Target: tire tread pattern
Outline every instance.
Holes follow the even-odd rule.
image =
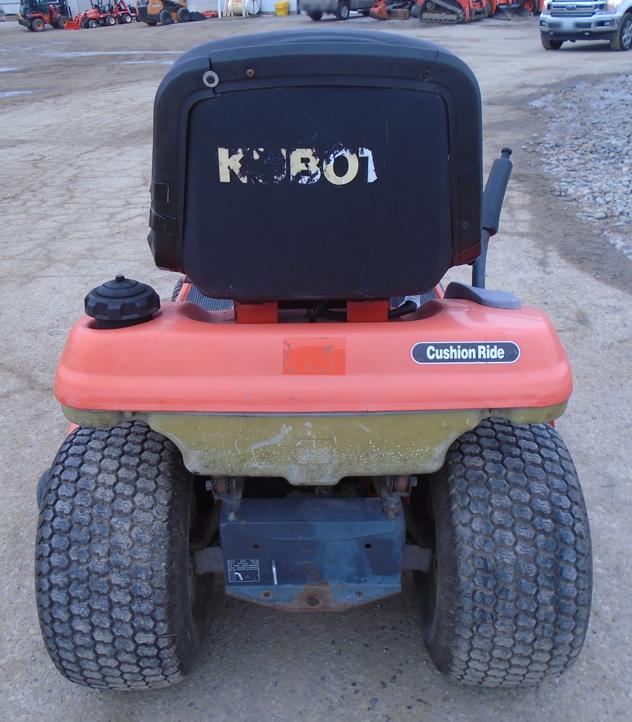
[[[474,430],[460,437],[450,448],[444,472],[435,482],[447,488],[451,528],[449,536],[455,543],[456,607],[451,623],[452,631],[448,654],[442,654],[444,672],[466,684],[499,687],[536,684],[562,673],[574,663],[584,643],[590,611],[592,578],[591,544],[588,519],[579,481],[568,450],[555,430],[547,424],[522,425],[495,418],[484,421]]]
[[[190,481],[176,446],[138,421],[107,429],[79,428],[67,437],[54,460],[40,510],[36,549],[36,595],[41,628],[49,656],[62,674],[73,682],[95,688],[128,689],[165,687],[180,680],[186,671],[194,637],[186,592],[179,595],[188,569],[180,569],[189,540],[173,538],[183,531]]]

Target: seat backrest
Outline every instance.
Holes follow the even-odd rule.
[[[163,80],[155,100],[150,244],[157,266],[186,273],[203,292],[214,297],[253,301],[388,298],[431,288],[451,266],[469,262],[479,254],[482,179],[480,95],[477,82],[468,67],[455,56],[433,44],[388,33],[334,30],[286,32],[234,37],[201,45],[181,57]]]

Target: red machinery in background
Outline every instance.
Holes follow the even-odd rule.
[[[417,4],[419,17],[422,22],[446,22],[463,23],[482,19],[494,14],[495,10],[496,0],[418,0]]]
[[[77,14],[74,19],[66,22],[65,28],[69,30],[77,30],[83,28],[93,28],[101,26],[113,26],[117,24],[125,24],[130,23],[137,19],[137,10],[135,6],[130,5],[124,0],[116,0],[116,2],[107,4],[96,1],[91,2],[91,9]]]
[[[544,0],[417,0],[412,4],[395,0],[376,0],[370,11],[371,17],[381,20],[385,20],[395,16],[394,10],[405,10],[409,8],[411,14],[422,22],[445,23],[463,23],[482,19],[493,16],[501,17],[506,14],[515,13],[522,15],[539,15],[544,5]]]
[[[545,0],[495,0],[497,8],[494,12],[498,15],[508,12],[517,13],[521,15],[531,15],[538,16],[544,8]]]
[[[18,17],[18,23],[33,32],[39,32],[44,30],[46,24],[58,29],[63,29],[71,14],[67,4],[64,0],[57,0],[54,2],[42,2],[38,0],[23,0],[20,6]]]

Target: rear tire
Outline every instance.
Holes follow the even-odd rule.
[[[191,19],[190,13],[188,9],[184,7],[180,7],[177,12],[178,22],[183,23],[189,22]]]
[[[131,15],[130,14],[126,14],[122,16],[122,21],[124,24],[128,24],[132,22],[133,19]]]
[[[434,569],[421,577],[424,589],[423,626],[428,651],[439,670],[461,683],[490,687],[506,687],[537,684],[548,678],[556,677],[573,664],[583,645],[589,619],[592,582],[592,560],[588,518],[578,478],[569,453],[555,430],[547,424],[516,425],[499,418],[483,421],[474,431],[461,436],[450,448],[443,470],[428,478],[428,487],[421,486],[414,504],[429,513],[434,523]]]
[[[93,19],[89,19],[87,23],[87,27],[91,29],[97,28],[99,24],[97,20]]]
[[[170,441],[137,421],[108,429],[80,428],[66,438],[43,484],[36,548],[36,597],[41,628],[48,653],[61,674],[73,682],[93,688],[132,689],[165,687],[181,680],[190,667],[202,631],[204,586],[195,578],[190,553],[190,536],[194,479],[184,467],[178,450]]]
[[[112,15],[108,15],[105,20],[105,24],[108,26],[112,27],[112,26],[116,25],[116,18]]]
[[[159,15],[160,21],[162,25],[169,25],[173,23],[173,19],[171,15],[171,13],[166,10],[162,10]]]
[[[626,51],[632,49],[632,13],[628,12],[623,17],[619,27],[615,35],[610,42],[611,49],[617,51]]]
[[[65,25],[68,19],[66,16],[59,16],[56,22],[56,25],[58,29],[65,29]]]
[[[36,18],[31,21],[31,25],[30,28],[33,32],[40,32],[44,30],[45,29],[45,25],[44,21],[40,18]]]
[[[541,36],[541,42],[544,49],[549,50],[558,50],[563,46],[563,41],[556,40],[548,38]]]

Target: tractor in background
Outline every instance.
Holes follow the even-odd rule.
[[[67,4],[66,0],[56,0],[52,2],[42,2],[38,0],[22,0],[19,10],[18,19],[19,24],[34,32],[39,32],[44,30],[47,24],[56,29],[64,29],[66,22],[73,16]]]
[[[206,19],[204,15],[200,13],[190,11],[187,6],[187,0],[141,0],[138,4],[138,20],[146,23],[147,25],[154,26],[158,24],[169,25],[175,22],[184,23],[196,20],[201,20]]]
[[[496,16],[501,17],[504,15],[517,14],[521,16],[539,16],[544,8],[545,4],[545,0],[494,0],[497,7],[495,11]]]
[[[124,0],[117,0],[113,3],[107,4],[100,2],[97,0],[91,0],[92,7],[88,10],[80,13],[72,20],[66,22],[65,27],[69,30],[75,30],[89,28],[95,28],[101,26],[113,26],[117,24],[127,24],[132,22],[138,18],[138,14],[136,8],[130,5]]]
[[[413,15],[417,16],[422,22],[463,23],[486,18],[494,14],[496,7],[496,0],[418,0],[415,6]]]
[[[114,5],[113,14],[119,24],[128,24],[134,21],[138,20],[138,12],[136,6],[127,3],[126,0],[117,0]]]
[[[396,16],[396,12],[402,12],[401,7],[405,13],[409,9],[411,15],[425,23],[463,23],[495,16],[500,18],[514,14],[525,15],[539,15],[544,5],[544,0],[414,0],[410,2],[403,0],[375,0],[374,4],[370,11],[370,16],[376,19],[385,20]]]

